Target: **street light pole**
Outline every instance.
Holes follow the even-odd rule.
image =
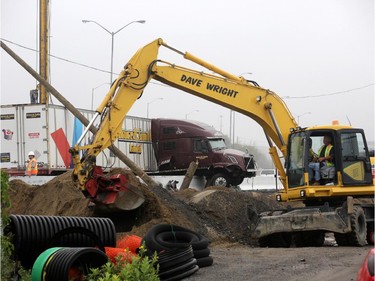
[[[230,111],[230,139],[232,147],[232,148],[234,147],[235,135],[235,111],[231,110]]]
[[[93,23],[97,25],[111,35],[111,62],[110,81],[110,85],[112,84],[113,80],[113,63],[114,45],[114,36],[126,27],[133,23],[139,23],[143,24],[147,21],[143,20],[134,21],[130,22],[114,32],[109,31],[109,30],[99,23],[95,21],[91,20],[82,20],[83,23]]]
[[[112,31],[111,36],[111,68],[110,73],[111,71],[110,76],[110,84],[112,84],[113,80],[113,65],[114,49],[114,35],[115,35]]]
[[[93,110],[94,93],[95,90],[100,87],[107,84],[108,86],[108,84],[111,85],[108,83],[103,83],[101,84],[96,87],[92,88],[92,92],[91,103],[91,110]]]
[[[155,99],[147,103],[147,114],[146,115],[148,119],[149,117],[149,105],[154,102],[158,100],[163,100],[163,98],[159,98]]]
[[[232,147],[234,147],[235,137],[235,111],[231,110],[230,111],[230,136],[229,136],[231,143]],[[243,77],[243,75],[251,75],[254,73],[250,72],[244,72],[240,74],[239,73],[239,77]]]
[[[251,75],[254,73],[250,72],[244,72],[239,75],[240,77],[245,74]]]
[[[297,122],[299,125],[299,118],[305,115],[310,114],[312,113],[310,112],[306,112],[300,115],[297,115]]]
[[[199,110],[194,110],[190,112],[186,114],[185,115],[185,120],[187,120],[188,115],[189,115],[195,112],[199,112]]]

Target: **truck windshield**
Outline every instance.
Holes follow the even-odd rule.
[[[226,147],[226,145],[224,139],[220,138],[218,139],[209,139],[209,142],[212,150],[218,150],[225,149]]]

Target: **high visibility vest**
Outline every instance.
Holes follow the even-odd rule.
[[[324,157],[328,157],[330,154],[330,152],[333,147],[333,145],[329,144],[326,148],[325,150]],[[327,167],[333,167],[334,165],[334,163],[328,160],[325,161]],[[324,147],[323,145],[319,150],[319,157],[321,153],[321,152]]]
[[[32,175],[37,175],[38,173],[38,171],[37,160],[34,158],[30,160],[27,167],[27,175],[31,176]]]

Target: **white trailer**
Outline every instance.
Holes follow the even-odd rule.
[[[39,171],[38,175],[57,175],[73,168],[69,148],[76,143],[85,128],[77,118],[63,106],[55,105],[33,104],[19,104],[15,105],[1,105],[1,158],[0,165],[1,169],[5,169],[11,175],[24,175],[28,159],[27,155],[29,151],[34,151],[38,162]],[[155,171],[157,168],[152,146],[150,133],[151,131],[151,120],[144,118],[127,116],[124,121],[123,128],[123,135],[114,144],[135,163],[141,168],[146,171]],[[127,167],[120,160],[107,149],[97,156],[97,164],[105,168],[122,167]],[[89,110],[78,109],[90,121],[95,112]],[[91,133],[82,141],[88,143]]]

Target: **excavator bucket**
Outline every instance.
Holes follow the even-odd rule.
[[[107,212],[126,211],[134,210],[144,204],[145,198],[141,190],[135,186],[131,185],[128,180],[128,176],[123,174],[117,174],[109,176],[103,175],[101,168],[95,166],[93,176],[86,184],[86,195],[95,205],[96,210]]]
[[[143,194],[138,188],[131,185],[128,185],[125,190],[123,190],[116,192],[103,192],[98,194],[97,198],[93,201],[96,205],[96,210],[105,212],[128,211],[133,210],[139,207],[144,203],[145,199]]]

